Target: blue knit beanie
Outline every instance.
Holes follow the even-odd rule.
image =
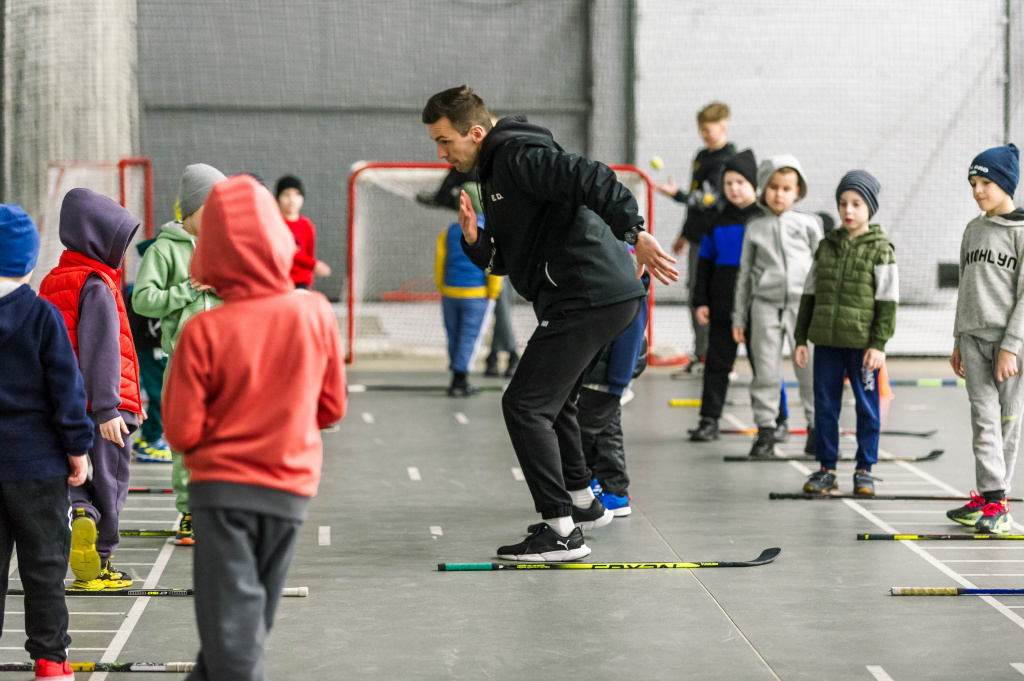
[[[990,148],[974,158],[967,176],[979,176],[989,179],[1002,189],[1008,196],[1013,197],[1019,182],[1019,149],[1011,143],[1001,147]]]
[[[836,198],[837,204],[842,193],[849,190],[855,191],[863,198],[869,209],[869,218],[878,211],[878,195],[881,189],[880,184],[876,178],[866,171],[862,170],[854,170],[845,174],[840,181],[836,191]]]
[[[15,204],[0,204],[0,276],[12,278],[22,278],[35,268],[39,252],[40,240],[35,224],[20,206]]]

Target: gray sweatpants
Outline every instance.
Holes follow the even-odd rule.
[[[994,380],[1000,346],[999,341],[988,341],[966,334],[960,334],[960,347],[968,395],[970,403],[973,432],[973,447],[976,463],[976,483],[979,494],[1002,489],[1008,497],[1016,460],[1021,430],[1021,416],[1024,409],[1024,364],[1021,353],[1017,355],[1017,374],[1001,382]]]
[[[709,325],[702,325],[698,323],[696,315],[696,308],[693,304],[694,295],[697,279],[696,275],[698,266],[699,254],[701,242],[688,244],[688,279],[687,283],[689,295],[688,302],[691,318],[691,322],[695,337],[694,354],[699,358],[705,358],[708,352],[709,336]]]
[[[751,383],[750,391],[755,423],[760,428],[774,428],[779,409],[779,386],[782,373],[783,339],[788,339],[791,350],[795,348],[794,332],[798,308],[795,304],[787,308],[780,308],[754,298],[750,314],[750,338],[747,339],[757,362],[757,368]],[[803,368],[793,365],[799,384],[799,390],[807,424],[814,425],[813,348],[809,347],[810,354],[807,366]]]
[[[239,509],[198,507],[193,509],[194,531],[200,539],[193,548],[194,566],[195,609],[201,647],[195,667],[188,677],[189,681],[261,681],[265,678],[264,649],[292,558],[302,521]]]

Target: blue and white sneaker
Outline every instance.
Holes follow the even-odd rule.
[[[598,480],[596,478],[591,480],[590,486],[595,496],[599,498],[603,493],[603,489]]]
[[[140,439],[133,443],[132,448],[136,461],[142,463],[171,463],[172,459],[171,450],[165,440],[161,437],[151,443]]]
[[[598,496],[605,508],[612,511],[615,517],[623,517],[631,514],[630,502],[630,498],[628,494],[624,495],[616,495],[608,493],[602,493]]]

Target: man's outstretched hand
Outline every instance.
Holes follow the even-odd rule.
[[[679,279],[679,273],[672,265],[678,262],[663,250],[654,237],[645,231],[641,231],[635,247],[638,268],[637,279],[641,278],[646,268],[650,270],[651,274],[660,281],[667,285]]]
[[[459,218],[459,222],[462,233],[465,240],[468,245],[474,244],[478,237],[477,217],[472,205],[472,202],[467,192],[462,191],[460,197]]]

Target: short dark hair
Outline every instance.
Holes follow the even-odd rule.
[[[429,125],[437,122],[442,118],[448,118],[454,129],[462,135],[466,135],[473,126],[480,125],[487,132],[492,128],[491,117],[482,99],[467,85],[448,89],[431,96],[423,110],[422,117],[422,122]]]

